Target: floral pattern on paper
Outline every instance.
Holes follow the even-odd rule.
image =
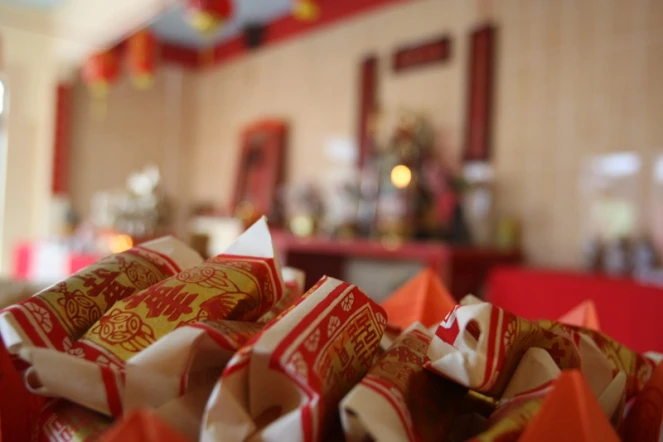
[[[62,344],[65,351],[67,353],[76,357],[80,358],[84,358],[85,354],[82,348],[73,347],[72,341],[69,337],[65,337]]]
[[[342,300],[341,305],[342,309],[347,312],[351,309],[354,302],[354,297],[353,293],[350,293]]]
[[[26,303],[26,308],[30,311],[40,327],[47,333],[51,332],[53,327],[51,321],[49,312],[45,309],[37,305],[33,302],[28,302],[30,303]]]
[[[297,351],[291,358],[286,367],[287,370],[303,379],[307,379],[308,375],[308,366],[301,353]]]
[[[309,336],[306,340],[304,345],[308,351],[313,352],[317,350],[320,340],[321,334],[320,329],[316,329],[314,333]]]
[[[111,361],[108,357],[101,355],[103,356],[99,356],[96,360],[96,363],[100,365],[100,366],[107,367],[114,370],[122,370],[123,368],[122,366],[113,361]]]
[[[327,329],[327,334],[330,338],[339,327],[341,323],[340,319],[336,316],[332,316],[329,321]]]

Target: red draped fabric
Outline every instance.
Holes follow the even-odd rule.
[[[487,289],[487,300],[516,314],[528,319],[557,319],[583,301],[589,299],[595,303],[601,330],[618,341],[637,351],[663,351],[663,288],[643,285],[631,280],[610,278],[606,276],[567,272],[516,268],[500,268],[493,271],[489,277]]]

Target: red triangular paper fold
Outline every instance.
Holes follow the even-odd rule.
[[[609,421],[580,371],[576,370],[570,370],[563,372],[555,382],[554,387],[546,396],[539,411],[532,420],[518,442],[619,442],[619,438]]]
[[[558,319],[558,321],[566,324],[585,327],[593,330],[600,331],[600,327],[595,305],[592,300],[586,300],[581,303]]]
[[[622,425],[621,430],[623,440],[628,442],[632,441],[645,442],[657,442],[660,440],[663,421],[663,361],[656,367],[651,377],[641,392],[639,392],[631,408]]]
[[[426,268],[415,276],[393,293],[381,305],[387,312],[389,324],[405,329],[415,322],[419,322],[427,328],[442,321],[445,317],[456,305],[455,299],[451,296],[434,271]]]

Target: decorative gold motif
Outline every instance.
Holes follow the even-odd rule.
[[[177,327],[202,321],[231,320],[236,321],[255,321],[275,304],[280,282],[273,278],[274,273],[269,262],[263,259],[216,257],[198,266],[155,284],[116,303],[112,311],[104,315],[84,337],[83,342],[89,341],[111,352],[121,359],[125,360]]]

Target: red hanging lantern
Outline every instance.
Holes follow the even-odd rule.
[[[231,0],[187,0],[187,15],[190,23],[193,28],[204,34],[210,34],[217,31],[232,14],[233,10],[233,5]]]
[[[294,17],[302,21],[312,21],[316,20],[319,16],[320,12],[319,0],[293,0],[293,7],[292,12]]]
[[[106,97],[110,86],[117,78],[119,74],[119,59],[116,47],[108,50],[94,54],[88,57],[83,66],[81,73],[83,81],[87,84],[92,94],[97,97]]]
[[[142,89],[150,86],[153,80],[156,68],[156,55],[157,49],[156,40],[153,34],[146,28],[134,34],[127,39],[126,46],[126,55],[127,67],[133,84],[138,88]]]

